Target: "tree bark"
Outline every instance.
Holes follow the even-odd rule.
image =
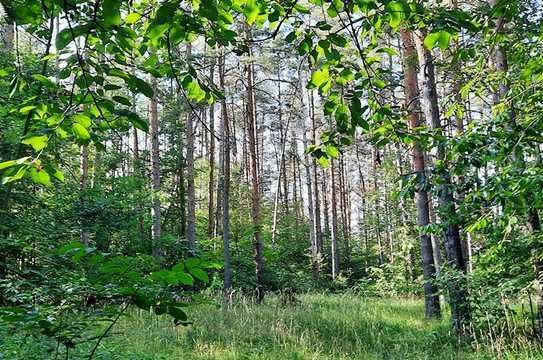
[[[342,224],[342,228],[344,247],[344,251],[345,267],[350,273],[351,267],[350,240],[349,217],[347,197],[348,195],[345,164],[342,154],[339,160],[340,190],[340,203]]]
[[[8,14],[4,14],[4,18],[1,22],[0,26],[0,30],[2,37],[4,47],[2,48],[6,52],[12,52],[14,48],[14,24],[13,20]]]
[[[259,304],[264,298],[263,279],[263,244],[260,232],[260,200],[259,165],[257,149],[258,145],[258,138],[255,109],[254,78],[254,69],[252,61],[251,38],[251,32],[249,28],[246,29],[246,40],[249,51],[249,59],[245,66],[246,88],[246,115],[247,129],[249,144],[251,183],[251,214],[253,226],[253,239],[255,255],[255,290],[256,300]]]
[[[221,187],[222,215],[222,232],[223,248],[224,278],[223,291],[225,304],[229,304],[232,287],[232,275],[230,251],[229,225],[230,177],[230,133],[228,115],[226,100],[222,99],[220,104],[221,108],[221,159],[219,181]],[[219,73],[219,85],[222,92],[225,93],[225,59],[224,50],[221,48],[218,61]]]
[[[286,125],[285,129],[283,129],[281,124],[280,131],[280,138],[281,149],[276,190],[274,197],[274,203],[272,225],[272,233],[271,240],[272,244],[275,244],[276,237],[277,231],[278,213],[279,205],[279,199],[281,191],[281,184],[282,178],[286,178],[286,174],[285,172],[286,168],[285,163],[286,137],[290,122],[290,117],[289,115]],[[284,202],[285,212],[289,211],[288,210],[288,197],[284,197]],[[286,181],[283,181],[283,192],[288,192],[288,188],[286,186]]]
[[[331,216],[331,243],[332,265],[332,277],[334,280],[339,276],[340,268],[340,263],[339,244],[338,235],[337,212],[337,207],[336,184],[336,177],[335,160],[331,158],[329,169],[330,173],[331,185],[330,183],[331,191],[331,201],[330,199],[332,215]]]
[[[466,268],[462,250],[462,245],[457,218],[456,207],[451,180],[446,164],[446,146],[441,140],[437,146],[437,158],[441,164],[436,171],[439,179],[438,190],[438,206],[440,217],[444,231],[445,250],[449,266],[459,273],[459,277],[449,284],[449,289],[451,312],[451,318],[455,331],[463,332],[470,319],[467,289],[465,281],[465,272]],[[435,72],[432,55],[424,46],[423,42],[427,32],[423,28],[415,38],[424,89],[423,94],[425,102],[425,112],[430,121],[436,137],[441,138],[443,134],[438,103],[438,99],[435,76]]]
[[[404,82],[404,88],[406,100],[406,107],[409,112],[408,117],[408,123],[411,129],[415,129],[423,125],[420,116],[420,111],[419,92],[417,80],[417,57],[413,41],[411,32],[407,30],[401,30],[401,36],[404,48],[403,60]],[[425,314],[427,318],[441,317],[439,298],[436,285],[434,284],[436,272],[433,260],[433,253],[431,240],[429,236],[420,230],[421,253],[423,265],[425,304]],[[418,179],[418,187],[416,193],[417,223],[420,228],[426,227],[429,223],[428,195],[425,189],[425,164],[424,155],[420,144],[416,142],[412,146],[413,167]]]
[[[194,146],[195,148],[194,139],[194,118],[196,115],[191,105],[186,116],[186,125],[185,129],[186,145],[186,169],[187,191],[187,232],[186,236],[187,238],[188,252],[193,257],[196,253],[195,225],[196,221],[195,216],[195,194],[194,171]],[[188,44],[186,48],[186,53],[187,61],[190,61],[192,54],[192,45]]]
[[[214,196],[215,182],[215,136],[214,132],[215,114],[215,105],[211,104],[209,107],[209,128],[210,134],[208,160],[209,164],[208,185],[208,221],[207,234],[208,238],[214,237],[215,220],[214,214],[215,208]],[[210,68],[210,75],[211,82],[214,82],[215,59],[213,59]],[[221,108],[222,106],[222,100],[221,102]]]
[[[152,206],[151,210],[152,222],[151,232],[152,238],[152,252],[154,257],[158,259],[162,256],[162,252],[160,244],[161,232],[161,203],[159,193],[161,187],[160,170],[159,130],[158,111],[158,103],[157,99],[158,95],[158,89],[157,80],[151,76],[151,84],[154,91],[154,95],[149,104],[150,127],[151,149],[151,171],[153,195],[152,196]]]
[[[80,178],[79,185],[80,195],[81,207],[85,207],[84,198],[84,193],[87,187],[88,176],[89,172],[88,145],[82,145],[80,148]],[[82,215],[80,218],[80,242],[86,245],[89,245],[89,236],[88,232],[85,228],[85,220]]]
[[[536,275],[536,282],[539,286],[537,298],[538,334],[539,339],[543,339],[543,263],[536,254],[534,257],[534,264]],[[495,97],[495,102],[504,102],[509,119],[509,130],[513,130],[516,125],[516,115],[512,100],[508,97],[510,88],[507,81],[501,80],[499,83],[499,90]],[[541,233],[541,224],[538,209],[533,207],[532,194],[528,193],[523,196],[524,205],[526,209],[527,226],[532,235]],[[506,51],[502,46],[497,46],[494,56],[494,63],[495,69],[500,75],[505,77],[509,69]],[[517,146],[514,150],[512,158],[513,162],[516,163],[517,167],[523,170],[525,166],[524,154],[521,146]],[[503,18],[498,18],[496,26],[496,33],[501,33],[505,24]],[[490,5],[495,7],[500,4],[500,0],[490,0]],[[540,249],[533,249],[534,253]]]
[[[314,204],[314,222],[315,244],[317,252],[317,257],[320,257],[322,250],[322,238],[321,215],[321,210],[319,196],[319,187],[317,167],[316,161],[312,157],[311,162],[311,169],[313,174],[314,194],[313,200]],[[314,103],[313,90],[308,91],[308,105],[309,115],[311,123],[311,142],[316,145],[316,127],[315,108]]]

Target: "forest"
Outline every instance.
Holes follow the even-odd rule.
[[[531,0],[0,0],[0,359],[543,359],[543,153],[543,1]]]

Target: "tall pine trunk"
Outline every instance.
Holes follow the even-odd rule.
[[[330,185],[331,191],[331,201],[330,199],[332,215],[331,216],[331,245],[332,267],[332,277],[334,280],[339,276],[340,268],[339,239],[338,241],[338,223],[336,185],[336,174],[335,159],[331,159],[329,168],[331,181]]]
[[[323,238],[321,220],[321,211],[319,191],[318,171],[316,160],[312,158],[311,161],[311,168],[313,177],[314,191],[313,197],[314,207],[314,221],[315,243],[317,251],[317,256],[321,257]],[[316,145],[316,140],[317,126],[315,113],[314,94],[312,89],[308,93],[309,116],[311,123],[310,125],[311,129],[311,142]]]
[[[249,58],[245,66],[246,94],[246,119],[249,144],[250,169],[251,179],[251,213],[253,229],[253,240],[255,256],[255,290],[256,300],[259,304],[263,299],[264,295],[263,282],[263,244],[260,231],[260,196],[259,171],[259,162],[257,150],[258,144],[258,140],[255,108],[256,110],[254,88],[254,70],[251,47],[250,43],[252,38],[249,27],[246,30],[246,38],[249,51]]]
[[[197,115],[189,102],[190,107],[186,116],[186,125],[185,129],[186,145],[186,169],[187,191],[187,233],[186,235],[187,239],[188,251],[190,255],[194,256],[196,252],[195,225],[196,224],[195,213],[195,194],[194,171],[194,150],[195,146],[194,141],[194,119]],[[188,43],[186,50],[187,61],[190,62],[192,54],[192,45]]]
[[[153,98],[150,100],[149,107],[150,124],[151,152],[151,173],[153,194],[152,197],[152,206],[151,210],[152,222],[151,232],[152,238],[152,252],[154,257],[158,259],[162,254],[160,243],[161,233],[161,204],[159,194],[161,185],[160,172],[160,161],[159,138],[158,103],[157,99],[158,93],[158,89],[157,80],[153,77],[151,77],[151,82],[154,92]]]
[[[215,208],[214,195],[215,183],[215,134],[214,130],[215,116],[215,105],[211,104],[208,111],[209,117],[209,130],[210,132],[209,137],[208,160],[209,164],[208,185],[208,218],[207,235],[209,239],[214,236],[215,220],[214,214]],[[214,81],[215,59],[213,59],[210,66],[210,72],[209,74],[212,84]],[[222,100],[221,102],[221,108],[222,106]]]
[[[449,266],[460,274],[448,283],[451,312],[451,318],[455,331],[463,332],[470,318],[467,291],[465,277],[465,262],[463,254],[455,202],[451,180],[447,167],[446,147],[442,140],[438,140],[437,151],[437,159],[441,164],[437,168],[438,209],[444,232],[445,250]],[[444,135],[440,117],[433,59],[431,54],[425,47],[423,43],[427,31],[421,29],[415,39],[423,82],[423,96],[425,103],[425,114],[429,119],[435,135],[438,139]]]
[[[221,117],[221,158],[219,180],[221,191],[217,195],[221,196],[222,210],[222,230],[223,250],[224,276],[223,295],[224,293],[225,304],[229,304],[231,289],[232,291],[232,275],[230,251],[229,224],[230,219],[229,215],[230,187],[230,133],[228,115],[226,100],[222,99],[220,103]],[[219,81],[220,90],[224,93],[225,89],[225,59],[224,50],[221,48],[218,61]]]
[[[416,194],[417,222],[419,227],[424,281],[425,311],[426,318],[433,318],[441,316],[440,306],[437,286],[434,284],[436,272],[433,259],[433,253],[431,240],[428,234],[426,234],[421,230],[429,224],[429,219],[428,196],[425,185],[426,179],[424,154],[419,143],[415,142],[412,147],[413,167],[418,179],[418,184]],[[411,32],[408,30],[401,30],[401,36],[404,48],[403,58],[404,86],[406,105],[408,112],[408,122],[411,129],[419,128],[424,123],[420,117],[420,111],[419,92],[417,80],[417,56],[413,41]]]

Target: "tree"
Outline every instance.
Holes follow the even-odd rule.
[[[229,303],[229,299],[232,287],[232,274],[230,252],[230,217],[229,213],[230,205],[230,134],[229,123],[226,100],[222,99],[220,103],[221,115],[221,158],[219,180],[221,190],[222,212],[222,230],[223,250],[224,272],[224,281],[223,290],[225,303]],[[223,94],[225,90],[225,58],[224,51],[221,47],[218,59],[219,85]]]
[[[196,251],[196,235],[195,228],[196,224],[195,205],[195,194],[194,171],[194,150],[195,146],[194,141],[194,119],[197,115],[193,105],[189,103],[190,108],[186,116],[186,127],[185,131],[186,137],[186,169],[187,191],[187,235],[186,233],[189,254],[195,255]],[[192,54],[192,45],[188,43],[186,50],[187,61],[190,61]]]
[[[469,321],[469,307],[467,303],[466,285],[464,280],[466,265],[463,257],[462,246],[458,224],[455,200],[447,163],[446,148],[442,141],[438,140],[437,149],[437,160],[439,164],[436,170],[438,178],[438,206],[444,229],[445,248],[449,265],[460,274],[460,278],[452,279],[449,285],[450,299],[453,327],[458,331],[464,331]],[[425,113],[431,124],[437,139],[443,138],[443,131],[441,123],[433,60],[432,55],[424,45],[424,39],[428,34],[423,28],[415,37],[415,41],[423,80],[423,96],[425,105]]]
[[[406,107],[408,111],[408,119],[410,128],[413,132],[424,124],[420,116],[421,109],[419,99],[419,94],[417,74],[417,56],[413,42],[412,33],[408,30],[404,29],[400,32],[404,48],[403,59],[404,82]],[[421,255],[423,264],[424,280],[425,310],[426,317],[441,317],[437,288],[434,282],[435,278],[435,269],[433,258],[432,244],[429,235],[420,230]],[[420,143],[415,142],[412,147],[412,158],[414,171],[417,178],[416,201],[418,227],[423,228],[429,224],[428,194],[426,190],[426,170],[424,156]]]
[[[157,259],[163,254],[160,246],[161,232],[161,207],[160,194],[159,194],[161,186],[160,165],[159,121],[158,120],[158,89],[157,80],[153,77],[150,78],[153,89],[154,96],[149,100],[150,133],[149,131],[151,142],[151,173],[153,194],[151,211],[152,219],[152,225],[151,229],[153,254]]]
[[[255,289],[257,302],[261,302],[264,296],[263,281],[263,273],[264,269],[263,256],[263,244],[260,232],[260,195],[259,172],[257,146],[258,137],[257,133],[256,116],[256,109],[254,89],[254,69],[252,61],[252,57],[251,46],[247,44],[249,52],[248,60],[244,67],[246,87],[246,118],[250,159],[251,189],[251,210],[253,238],[255,255],[255,276],[256,274],[255,282],[256,286]],[[248,26],[245,31],[246,33],[246,43],[250,44],[251,40],[251,31]]]

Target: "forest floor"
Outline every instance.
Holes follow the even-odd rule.
[[[256,305],[243,301],[238,302],[228,313],[216,306],[200,305],[189,309],[189,316],[194,324],[186,327],[173,325],[171,318],[154,316],[144,311],[133,310],[115,326],[114,335],[104,340],[97,352],[96,359],[279,359],[283,360],[300,359],[543,359],[543,350],[530,342],[520,341],[508,345],[494,340],[493,345],[462,342],[450,333],[448,321],[424,321],[423,303],[419,300],[397,299],[367,299],[350,294],[334,295],[309,294],[300,296],[297,304],[283,305],[278,297],[269,297],[264,305]],[[39,350],[29,348],[27,353],[37,357]]]

